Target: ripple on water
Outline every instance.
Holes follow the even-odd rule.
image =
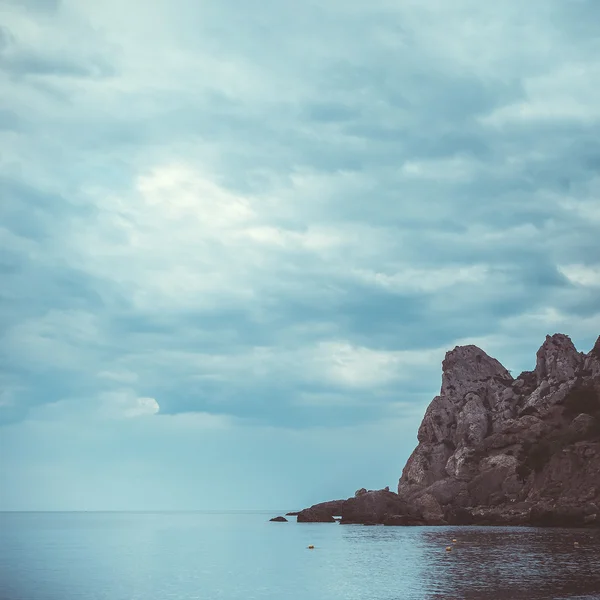
[[[127,513],[16,514],[0,513],[0,597],[4,600],[165,600],[217,599],[236,600],[425,600],[598,600],[600,596],[600,531],[499,528],[362,527],[333,524],[276,524],[267,522],[271,514]]]

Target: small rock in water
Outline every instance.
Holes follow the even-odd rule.
[[[288,521],[285,517],[281,516],[276,516],[278,517],[272,518],[269,520],[272,522],[288,522]]]

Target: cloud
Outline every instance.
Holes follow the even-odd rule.
[[[32,82],[31,78],[43,78],[52,80],[56,78],[102,78],[113,74],[111,63],[102,55],[106,48],[94,30],[82,20],[76,20],[66,11],[60,11],[60,2],[50,0],[28,0],[24,2],[12,2],[8,0],[1,9],[4,23],[0,29],[0,71],[18,80],[27,79],[21,83],[27,86]],[[63,29],[63,36],[51,35],[47,26],[57,22],[53,19],[59,19],[68,27]],[[69,45],[74,43],[78,44],[78,52],[74,55]],[[9,86],[9,92],[18,92],[13,86]],[[29,95],[35,95],[32,89]]]
[[[596,287],[600,287],[600,267],[592,267],[584,265],[576,265],[569,265],[559,266],[559,271],[564,275],[572,282],[583,286]]]
[[[141,418],[155,415],[160,411],[160,407],[156,399],[149,397],[141,397],[133,389],[125,388],[118,388],[99,393],[95,396],[87,397],[74,397],[61,399],[51,403],[44,404],[33,409],[30,413],[31,419],[45,421],[63,421],[74,423],[78,426],[87,421],[97,422]]]
[[[56,11],[59,7],[61,3],[61,0],[6,0],[6,4],[11,4],[22,9],[36,10],[43,11]]]
[[[119,390],[119,391],[108,393],[104,393],[100,395],[101,411],[107,415],[116,417],[133,418],[153,415],[159,412],[160,407],[158,403],[154,398],[137,396],[129,390]]]
[[[0,245],[0,395],[2,508],[20,509],[109,509],[294,508],[368,487],[393,486],[411,449],[423,411],[439,389],[443,353],[458,344],[476,343],[515,372],[535,367],[535,353],[547,333],[568,332],[580,350],[589,350],[600,332],[598,210],[600,152],[597,91],[593,85],[600,67],[597,48],[597,1],[486,4],[476,0],[368,0],[308,3],[205,1],[28,0],[0,2]]]
[[[600,248],[597,235],[600,149],[594,78],[600,66],[589,23],[597,11],[593,3],[548,2],[543,9],[506,2],[496,8],[476,2],[330,2],[327,6],[271,4],[268,11],[224,2],[156,1],[148,11],[139,4],[65,2],[4,3],[2,7],[0,141],[6,150],[0,171],[3,199],[0,209],[2,336],[0,349],[5,371],[1,418],[12,423],[78,397],[86,418],[156,414],[156,421],[194,414],[287,428],[344,427],[412,414],[438,390],[441,356],[461,340],[476,340],[517,369],[529,367],[531,351],[554,327],[572,333],[581,350],[591,346],[596,333]]]

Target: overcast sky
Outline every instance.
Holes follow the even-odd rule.
[[[535,352],[549,333],[564,332],[586,353],[600,332],[600,5],[596,0],[505,0],[495,4],[474,0],[63,0],[0,0],[0,421],[0,509],[287,509],[353,494],[358,487],[395,487],[427,404],[439,390],[443,353],[459,344],[475,343],[516,373],[535,366]]]

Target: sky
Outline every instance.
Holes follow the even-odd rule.
[[[439,392],[443,354],[457,345],[475,343],[516,373],[535,367],[535,353],[548,333],[567,333],[581,351],[589,352],[600,331],[600,3],[595,0],[506,0],[495,4],[472,0],[307,0],[303,2],[208,0],[0,0],[0,510],[178,510],[297,509],[319,501],[351,496],[357,488],[395,488],[428,402]]]

